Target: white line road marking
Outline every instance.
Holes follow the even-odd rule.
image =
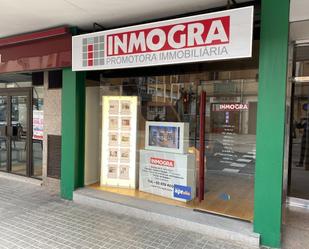
[[[222,161],[221,159],[220,163],[229,164],[231,164],[231,161]]]
[[[237,162],[243,162],[248,163],[252,161],[253,160],[248,159],[241,158],[237,159]]]
[[[224,172],[235,173],[239,173],[240,170],[238,169],[234,169],[224,168],[223,170]]]
[[[247,158],[255,159],[255,155],[245,155],[242,157]]]
[[[223,156],[234,157],[234,155],[225,153],[215,153],[214,156]]]
[[[230,166],[235,167],[237,167],[242,168],[246,166],[248,164],[235,163],[231,163]]]

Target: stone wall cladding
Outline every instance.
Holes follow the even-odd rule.
[[[61,89],[48,89],[48,72],[44,72],[44,129],[43,152],[43,186],[52,192],[60,193],[60,180],[48,177],[47,176],[47,159],[48,155],[47,140],[48,135],[61,135]]]

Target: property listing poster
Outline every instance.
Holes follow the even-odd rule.
[[[38,140],[43,140],[44,118],[44,114],[42,110],[33,110],[33,139]]]
[[[103,96],[102,135],[102,151],[101,174],[101,185],[115,186],[131,188],[136,188],[136,143],[137,121],[137,96],[130,97],[124,96]]]
[[[140,167],[139,190],[145,192],[181,201],[185,202],[194,199],[196,186],[195,179],[195,154],[182,154],[172,153],[150,150],[140,150]]]

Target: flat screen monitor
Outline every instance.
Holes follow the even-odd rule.
[[[179,149],[179,143],[180,127],[170,126],[164,126],[150,125],[149,128],[149,138],[148,145],[153,146],[167,148]]]
[[[183,153],[187,153],[188,145],[188,133],[189,123],[167,122],[146,122],[146,129],[145,148],[151,150],[155,150],[168,152]]]

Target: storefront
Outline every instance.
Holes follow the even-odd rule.
[[[309,193],[307,189],[308,153],[308,79],[309,43],[307,6],[304,0],[291,1],[285,0],[242,1],[241,8],[235,8],[228,3],[221,11],[206,10],[158,20],[145,20],[144,24],[131,26],[74,36],[77,30],[64,27],[0,39],[0,171],[29,177],[42,179],[43,185],[60,191],[64,199],[72,200],[78,188],[90,189],[105,194],[112,194],[113,198],[149,201],[148,207],[155,203],[165,204],[169,210],[181,208],[205,215],[209,213],[248,222],[252,231],[260,236],[261,244],[280,248],[282,225],[285,221],[285,204],[308,206]]]
[[[90,79],[92,70],[100,70],[98,81],[86,79],[86,111],[84,184],[93,188],[184,207],[221,214],[253,222],[253,188],[256,146],[256,118],[258,87],[257,77],[258,71],[257,59],[252,58],[253,6],[238,9],[171,20],[97,33],[73,37],[73,70],[88,70]],[[203,61],[227,60],[233,59],[232,63],[228,61],[218,64],[214,68],[212,63],[199,63]],[[189,65],[174,65],[190,61]]]
[[[185,207],[194,211],[217,214],[252,222],[252,231],[261,234],[261,244],[278,247],[281,239],[283,177],[286,98],[286,81],[288,59],[289,1],[265,1],[260,10],[248,7],[163,21],[87,34],[73,37],[72,69],[63,69],[62,139],[61,194],[63,198],[73,199],[75,189],[84,187],[119,196],[124,196],[161,203],[174,207]],[[261,25],[254,25],[261,18]],[[280,14],[273,15],[274,10]]]
[[[88,34],[73,37],[73,72],[64,70],[64,78],[68,80],[63,90],[63,96],[70,100],[63,108],[63,121],[76,118],[85,123],[85,129],[76,124],[63,128],[63,151],[61,191],[64,198],[73,199],[73,189],[84,186],[97,190],[162,203],[173,206],[185,207],[197,211],[216,214],[254,222],[254,183],[256,168],[256,130],[259,87],[258,77],[259,67],[259,37],[253,37],[253,33],[259,34],[258,27],[254,26],[254,10],[252,6],[215,13],[205,14]],[[73,168],[66,167],[71,161],[76,162]]]
[[[50,188],[59,190],[60,168],[60,147],[53,150],[53,146],[47,146],[54,142],[55,136],[61,142],[61,109],[57,108],[61,106],[62,68],[71,66],[71,34],[69,29],[64,27],[47,30],[4,38],[0,39],[0,135],[1,139],[0,152],[0,173],[10,173],[17,175],[34,178],[41,180],[44,185]]]
[[[85,180],[85,184],[100,189],[158,201],[227,215],[250,221],[253,221],[253,189],[255,158],[257,83],[256,77],[257,69],[236,70],[220,72],[217,80],[212,80],[206,64],[183,66],[181,71],[175,72],[180,67],[154,69],[141,71],[130,69],[131,72],[123,72],[124,76],[120,78],[118,72],[102,73],[100,82],[86,80]],[[200,201],[198,197],[200,183],[199,177],[200,132],[200,123],[199,110],[201,94],[206,91],[204,141],[205,151],[204,182],[203,195]],[[175,197],[175,184],[191,190],[189,196]],[[162,74],[150,75],[155,71]],[[141,75],[131,77],[132,73]]]

